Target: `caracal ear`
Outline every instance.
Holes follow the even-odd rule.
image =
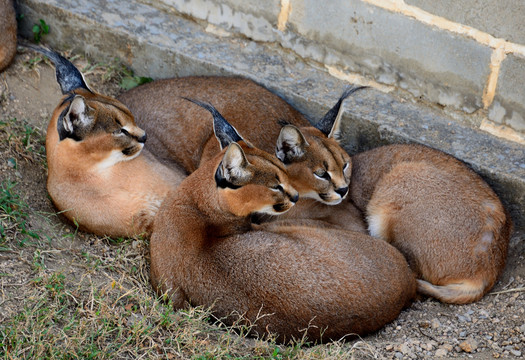
[[[276,149],[276,154],[277,158],[283,162],[284,164],[288,164],[299,159],[304,155],[307,146],[309,145],[304,136],[298,128],[292,125],[285,125],[281,130],[279,136],[277,140]]]
[[[344,111],[342,104],[345,99],[352,94],[357,91],[368,87],[366,86],[362,86],[358,87],[348,87],[343,93],[337,102],[325,115],[315,126],[318,129],[325,134],[328,138],[336,138],[339,134],[342,115]]]
[[[243,150],[237,143],[233,142],[228,147],[216,172],[215,178],[218,186],[225,188],[238,188],[251,179],[252,173],[249,169],[250,164],[245,155]]]
[[[93,119],[90,115],[90,110],[83,97],[77,94],[72,101],[67,111],[59,120],[57,124],[60,141],[68,137],[77,140],[81,140],[87,129],[91,127]]]
[[[56,52],[41,46],[37,46],[26,42],[21,42],[20,45],[27,47],[44,55],[50,59],[54,63],[56,72],[56,79],[60,87],[63,94],[66,94],[80,88],[87,90],[91,92],[91,90],[86,83],[84,78],[80,71],[68,60]]]
[[[194,103],[202,107],[207,110],[212,114],[213,120],[213,125],[214,133],[220,144],[221,150],[230,145],[231,143],[236,142],[243,141],[247,143],[240,135],[234,127],[221,115],[217,109],[210,104],[193,99],[189,98],[183,97],[184,99]]]

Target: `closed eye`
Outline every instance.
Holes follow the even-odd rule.
[[[346,171],[349,167],[349,163],[348,162],[346,163],[345,164],[343,168],[343,172],[347,172]]]
[[[319,171],[314,172],[315,177],[322,180],[330,180],[330,175],[327,171],[321,170],[317,170]]]
[[[284,190],[282,186],[280,185],[282,184],[278,184],[270,188],[274,191],[284,192]]]
[[[116,130],[112,133],[115,135],[119,135],[123,134],[127,136],[129,136],[130,135],[128,131],[127,130],[123,128],[120,128]]]

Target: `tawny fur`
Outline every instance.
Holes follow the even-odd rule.
[[[204,101],[213,105],[238,131],[242,136],[255,146],[270,153],[275,153],[276,141],[282,128],[282,122],[297,126],[309,143],[303,157],[286,165],[288,174],[293,185],[299,192],[301,199],[295,207],[296,211],[285,214],[285,217],[320,219],[351,229],[361,228],[364,232],[365,227],[360,214],[350,202],[344,202],[336,209],[331,206],[338,203],[343,199],[334,190],[348,187],[351,173],[351,159],[333,138],[328,137],[311,125],[307,119],[280,97],[252,81],[242,77],[206,76],[192,76],[155,81],[135,88],[117,97],[132,111],[138,125],[147,131],[149,140],[145,145],[153,154],[167,162],[181,166],[189,173],[195,171],[199,165],[217,154],[220,149],[217,141],[214,137],[211,118],[208,111],[184,99],[183,97]],[[329,181],[316,178],[313,172],[320,169],[328,170],[331,176]],[[312,206],[313,202],[305,199],[310,197],[324,202]],[[347,163],[347,171],[342,171]]]
[[[11,62],[16,54],[17,46],[17,28],[16,15],[13,0],[0,0],[0,72],[4,70]]]
[[[241,314],[248,323],[254,325],[252,331],[257,334],[277,333],[280,342],[302,337],[306,330],[308,341],[338,340],[348,335],[365,334],[377,330],[397,317],[402,308],[408,304],[415,294],[415,279],[404,258],[396,249],[385,242],[360,233],[319,227],[317,222],[309,220],[284,220],[258,225],[252,230],[248,212],[274,206],[270,181],[276,175],[286,184],[284,169],[268,165],[269,157],[258,150],[243,146],[248,160],[254,167],[256,176],[236,190],[217,187],[213,175],[223,158],[222,154],[203,164],[166,198],[157,216],[150,244],[152,284],[159,294],[168,294],[175,308],[182,308],[188,302],[194,305],[212,306],[213,313],[229,325],[238,320],[237,314]],[[258,192],[258,202],[246,206],[247,200]]]
[[[97,234],[118,237],[142,234],[147,235],[151,230],[154,216],[168,191],[175,188],[185,176],[184,171],[163,165],[148,152],[142,149],[143,145],[133,138],[143,136],[144,131],[137,127],[131,114],[124,105],[114,99],[82,89],[76,89],[73,94],[83,98],[93,115],[95,126],[84,134],[81,141],[66,138],[60,141],[57,129],[57,121],[64,110],[71,105],[72,93],[63,98],[61,103],[55,110],[47,130],[46,143],[46,152],[48,164],[47,189],[54,203],[66,218],[79,225],[81,229]],[[117,119],[131,136],[121,136],[117,140],[112,132],[118,130],[119,126],[114,120]],[[130,156],[123,155],[123,149],[128,149]]]
[[[468,303],[478,300],[491,289],[504,267],[512,224],[511,220],[496,194],[479,176],[458,160],[439,151],[420,145],[391,145],[377,148],[354,156],[350,198],[366,216],[371,234],[392,244],[404,254],[417,277],[419,291],[448,303]]]

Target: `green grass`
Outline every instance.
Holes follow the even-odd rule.
[[[16,168],[19,160],[25,160],[33,162],[38,162],[44,167],[46,166],[45,155],[45,137],[41,131],[25,121],[12,118],[8,119],[0,120],[0,140],[7,142],[8,147],[13,156],[9,160],[12,167]]]
[[[16,185],[17,184],[6,180],[0,184],[0,250],[8,248],[8,239],[19,238],[19,244],[22,245],[27,241],[33,239],[39,239],[38,233],[31,230],[27,223],[28,217],[28,206],[14,190]]]

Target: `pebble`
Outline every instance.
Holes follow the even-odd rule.
[[[404,354],[408,354],[410,351],[410,349],[408,345],[407,344],[403,344],[401,345],[399,350]]]
[[[446,356],[448,352],[447,350],[443,348],[439,348],[439,350],[438,348],[435,354],[436,357],[442,357]]]
[[[440,327],[441,325],[438,319],[435,318],[431,320],[431,327],[434,329],[436,329]]]
[[[455,315],[457,316],[459,321],[462,322],[471,322],[471,318],[470,315],[466,314],[462,315]]]
[[[450,344],[446,343],[444,344],[443,344],[441,348],[442,348],[448,351],[452,351],[453,350],[453,346]]]
[[[423,348],[430,351],[431,350],[433,349],[433,344],[429,342],[428,344],[427,342],[426,346],[424,345],[422,345]]]
[[[462,350],[466,352],[471,353],[477,349],[478,348],[478,344],[477,341],[471,338],[468,339],[460,343],[459,346],[461,349]]]
[[[517,350],[512,349],[514,350],[510,350],[510,353],[517,357],[521,357],[522,354],[521,351]]]

